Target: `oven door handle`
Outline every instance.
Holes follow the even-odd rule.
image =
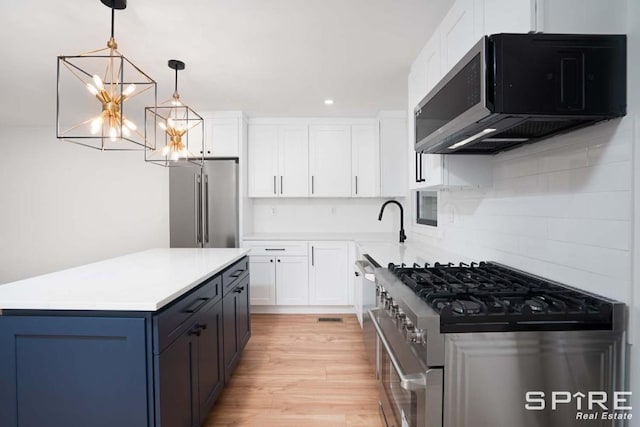
[[[376,330],[376,333],[391,361],[400,379],[400,386],[407,391],[415,391],[426,390],[427,386],[427,379],[424,373],[410,374],[406,374],[401,367],[384,334],[375,316],[374,312],[370,309],[368,313],[371,319],[372,323]]]
[[[375,278],[376,278],[373,266],[367,261],[364,260],[360,260],[355,262],[355,266],[360,272],[363,277],[367,280],[373,282],[375,282]]]

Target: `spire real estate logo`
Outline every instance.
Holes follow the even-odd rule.
[[[527,391],[525,394],[525,409],[529,411],[541,411],[549,409],[555,411],[567,405],[572,405],[576,412],[576,420],[632,420],[632,406],[629,404],[632,396],[632,391],[618,391],[611,393],[604,391],[573,392],[567,391],[552,391],[550,394],[543,391]]]

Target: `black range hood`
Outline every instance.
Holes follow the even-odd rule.
[[[520,146],[626,114],[626,35],[522,34],[497,34],[483,37],[474,47],[430,92],[415,109],[416,152],[450,154],[494,154]]]

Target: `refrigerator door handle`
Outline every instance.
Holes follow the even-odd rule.
[[[209,188],[208,175],[204,175],[204,195],[205,199],[204,222],[204,243],[209,243]]]
[[[203,209],[202,202],[202,179],[199,173],[196,176],[197,187],[196,194],[196,199],[197,203],[196,210],[196,226],[197,240],[197,244],[202,244],[202,207]]]

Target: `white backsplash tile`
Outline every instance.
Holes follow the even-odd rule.
[[[496,155],[493,164],[494,183],[491,188],[440,192],[439,225],[440,243],[447,249],[478,260],[493,260],[548,278],[613,298],[626,300],[631,281],[632,194],[632,148],[633,134],[629,119],[608,122]],[[415,239],[425,238],[416,234]]]

